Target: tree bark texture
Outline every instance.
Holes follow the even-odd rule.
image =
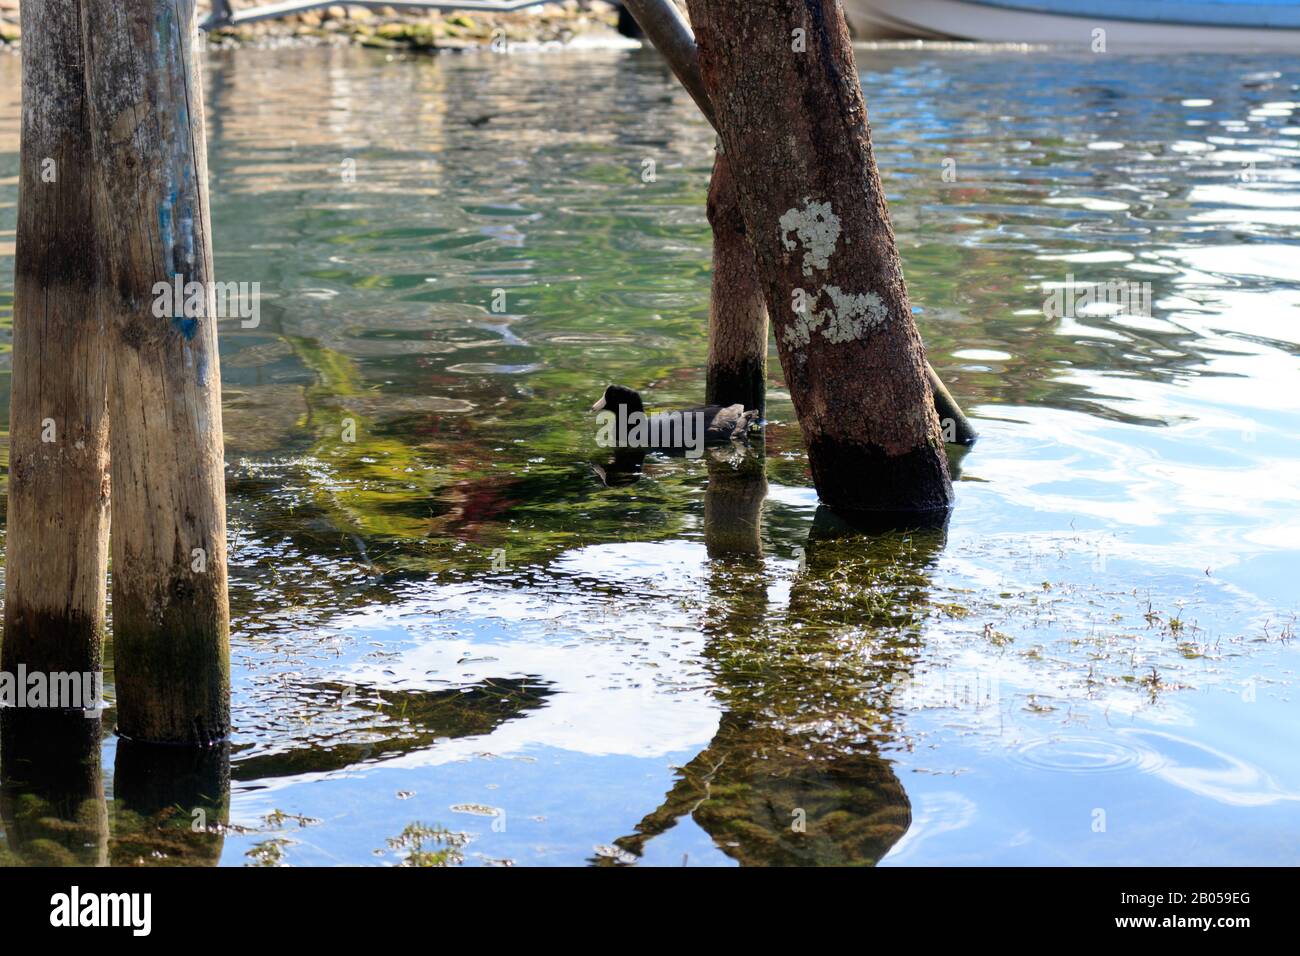
[[[95,162],[95,208],[106,275],[103,305],[109,340],[112,492],[113,630],[119,729],[125,737],[152,742],[210,744],[226,736],[229,726],[229,669],[223,447],[204,128],[193,0],[85,0],[87,71]],[[164,317],[155,316],[155,283],[175,281],[200,283],[206,294],[199,316],[173,302]]]
[[[923,346],[913,321],[893,232],[872,151],[865,107],[844,15],[835,0],[688,0],[705,87],[713,105],[775,331],[779,352],[808,451],[814,481],[823,503],[843,512],[912,513],[948,509],[952,496],[942,437],[927,376]]]
[[[706,378],[706,403],[725,405],[740,403],[747,409],[765,410],[766,359],[768,344],[767,310],[755,265],[754,254],[747,237],[733,178],[725,155],[719,152],[715,160],[708,198],[707,212],[713,235],[708,367]]]
[[[23,5],[23,111],[16,243],[6,557],[6,607],[0,669],[13,674],[23,664],[29,671],[86,673],[101,668],[109,521],[105,330],[96,300],[97,275],[91,185],[90,134],[85,93],[79,0],[26,0]]]

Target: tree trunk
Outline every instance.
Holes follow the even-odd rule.
[[[776,334],[781,359],[808,450],[814,482],[823,502],[840,512],[919,512],[948,509],[952,495],[941,434],[927,377],[923,347],[913,321],[879,175],[873,159],[864,103],[844,15],[836,0],[689,0],[705,87],[714,108]]]
[[[713,234],[712,273],[706,403],[723,405],[743,404],[746,409],[765,410],[766,359],[768,339],[767,311],[755,266],[754,254],[745,233],[745,225],[727,158],[721,151],[716,157],[709,191],[707,211]]]
[[[229,727],[229,670],[223,450],[203,116],[193,0],[83,0],[89,24],[86,45],[96,177],[96,211],[108,280],[103,301],[109,337],[112,493],[113,629],[119,728],[129,739],[206,745],[225,737]],[[161,300],[155,284],[199,283],[201,304]]]
[[[95,300],[96,272],[95,232],[92,220],[90,136],[84,90],[80,19],[77,0],[25,0],[21,11],[24,40],[22,133],[16,242],[8,493],[5,624],[0,669],[15,674],[19,665],[40,672],[97,672],[101,665],[109,520],[105,350],[102,318]]]
[[[715,161],[708,199],[708,216],[713,232],[713,261],[706,399],[709,404],[740,404],[764,412],[767,345],[767,312],[740,210],[733,175],[720,148]],[[625,0],[623,12],[628,13],[655,45],[711,124],[715,122],[711,104],[699,76],[698,57],[690,27],[672,0]]]

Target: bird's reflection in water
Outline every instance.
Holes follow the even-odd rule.
[[[927,568],[945,542],[945,516],[935,516],[927,530],[885,531],[818,510],[783,608],[775,599],[782,576],[772,574],[763,557],[762,512],[767,488],[761,444],[742,457],[710,456],[703,525],[709,556],[709,603],[701,625],[723,715],[712,742],[677,773],[676,783],[661,804],[614,844],[640,858],[649,842],[688,815],[726,855],[745,865],[876,864],[911,825],[911,803],[881,748],[899,743],[890,701],[895,685],[908,680],[919,650],[920,624],[928,588]]]
[[[612,457],[602,463],[591,462],[591,469],[606,487],[615,487],[633,484],[640,479],[647,452],[643,449],[614,449]]]
[[[102,866],[107,865],[215,865],[220,857],[229,815],[229,746],[208,748],[158,747],[118,739],[114,763],[112,800],[106,798],[101,752],[104,729],[101,719],[75,711],[8,709],[0,712],[0,821],[4,839],[0,843],[0,865]]]

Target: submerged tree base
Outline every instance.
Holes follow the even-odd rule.
[[[879,518],[892,514],[900,519],[902,528],[920,521],[928,522],[928,515],[946,516],[951,510],[952,490],[942,451],[925,446],[897,455],[890,455],[877,446],[837,440],[831,436],[824,434],[808,438],[809,462],[821,502],[841,514]]]

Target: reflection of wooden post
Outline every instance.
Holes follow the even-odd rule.
[[[159,746],[122,739],[118,745],[114,768],[113,790],[115,824],[109,850],[112,866],[143,865],[159,852],[171,865],[214,866],[220,862],[230,805],[230,751],[228,743],[202,749]]]
[[[879,174],[873,158],[864,102],[842,8],[832,0],[690,0],[702,77],[731,167],[786,375],[807,448],[814,481],[823,503],[843,512],[910,513],[948,509],[953,497],[921,341],[913,320]]]
[[[767,311],[755,266],[754,253],[745,234],[745,226],[727,158],[720,151],[715,160],[708,200],[708,216],[713,232],[712,275],[706,403],[723,405],[742,404],[747,409],[764,410],[768,329]]]
[[[95,158],[96,213],[108,277],[103,298],[109,340],[112,492],[113,628],[119,727],[124,736],[147,741],[207,744],[225,737],[229,726],[228,624],[222,431],[201,87],[193,0],[85,0],[87,67]],[[199,283],[201,303],[159,299],[156,283]]]
[[[101,866],[108,864],[108,819],[101,762],[101,721],[98,714],[89,718],[79,710],[52,711],[26,708],[5,708],[0,711],[0,820],[5,838],[0,841],[0,865]],[[6,850],[16,858],[6,858]]]
[[[86,673],[100,669],[108,543],[106,368],[102,323],[94,298],[96,275],[88,121],[84,94],[82,49],[77,0],[25,0],[23,7],[23,111],[15,265],[5,618],[0,670],[15,674],[20,663],[30,671]]]

